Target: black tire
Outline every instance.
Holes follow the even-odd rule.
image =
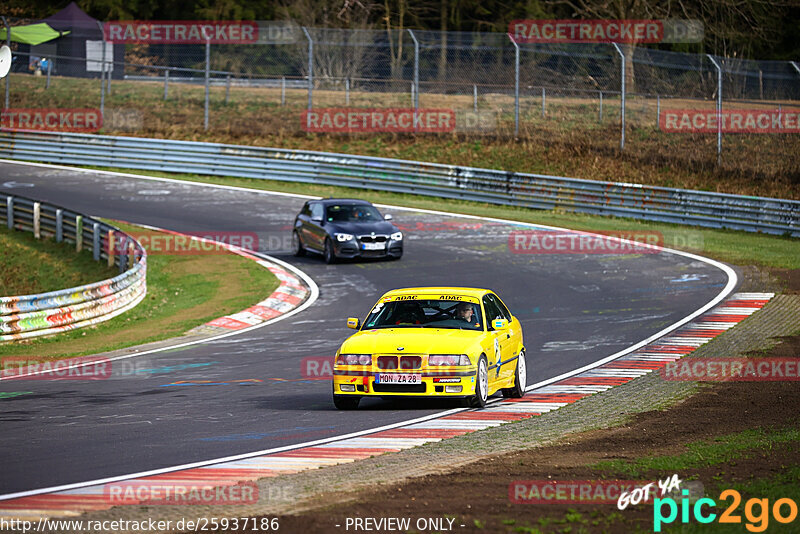
[[[306,252],[299,237],[299,233],[295,230],[292,234],[292,251],[294,256],[299,257],[305,256]]]
[[[323,255],[324,259],[327,264],[334,264],[337,260],[333,246],[332,242],[330,238],[326,238],[324,246],[324,250]]]
[[[335,407],[339,410],[353,410],[357,409],[360,401],[360,397],[354,396],[337,395],[333,395],[333,399]]]
[[[476,408],[484,408],[488,399],[488,364],[485,356],[481,355],[478,362],[476,373],[476,380],[475,395],[468,400],[469,406]]]
[[[525,393],[525,389],[527,381],[527,367],[524,349],[519,355],[515,372],[515,379],[514,386],[510,388],[506,388],[502,390],[504,397],[509,398],[522,398]]]

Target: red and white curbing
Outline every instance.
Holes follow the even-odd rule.
[[[242,311],[217,318],[189,332],[193,333],[215,328],[227,331],[233,331],[251,327],[285,314],[295,309],[309,297],[309,290],[295,274],[275,263],[260,258],[254,255],[247,250],[236,246],[195,236],[187,236],[192,239],[223,248],[233,253],[254,261],[274,274],[280,282],[279,287],[266,299]],[[185,236],[177,232],[147,225],[139,225],[145,228],[173,235]]]
[[[249,481],[354,461],[390,452],[394,452],[543,414],[642,376],[681,358],[737,324],[767,304],[774,293],[737,293],[723,304],[675,331],[629,354],[584,372],[532,390],[521,399],[507,399],[480,410],[461,411],[433,419],[363,435],[265,455],[137,478],[138,483],[185,485],[211,487],[231,486],[244,481]],[[0,517],[27,518],[51,516],[73,516],[84,512],[108,509],[113,506],[105,495],[104,486],[100,484],[66,491],[23,497],[0,502]],[[291,287],[291,280],[280,278]]]

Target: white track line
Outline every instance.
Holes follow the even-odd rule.
[[[88,486],[113,482],[205,466],[334,442],[435,419],[467,410],[458,408],[406,421],[340,436],[292,445],[154,470],[9,494],[0,495],[0,501],[22,497],[67,490]],[[526,387],[527,392],[594,368],[634,351],[698,317],[724,300],[733,290],[738,282],[737,275],[732,268],[715,260],[686,252],[653,245],[634,243],[637,246],[647,247],[679,255],[717,267],[728,276],[728,283],[715,298],[691,314],[642,341],[628,348],[580,368]],[[89,174],[98,174],[220,189],[251,192],[271,196],[284,196],[308,199],[317,199],[322,197],[289,193],[275,192],[243,187],[222,185],[109,171],[85,169],[67,166],[24,162],[0,159],[0,163],[4,163],[81,172]],[[545,225],[449,212],[382,204],[375,204],[381,207],[386,207],[403,211],[417,212],[504,223],[532,228],[539,228],[590,235],[598,234]],[[311,298],[304,305],[284,316],[253,327],[194,342],[125,356],[120,359],[187,346],[249,331],[266,325],[299,312],[310,305]],[[305,273],[280,260],[269,258],[299,274],[305,281],[310,282],[315,301],[318,295],[318,287]],[[623,243],[632,243],[628,240],[603,235],[604,239],[613,239]],[[584,386],[568,386],[573,390]],[[602,385],[595,388],[610,389]],[[498,398],[491,403],[503,400]]]

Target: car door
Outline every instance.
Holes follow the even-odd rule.
[[[494,349],[493,353],[489,358],[489,366],[490,370],[489,377],[491,382],[497,381],[507,377],[509,373],[510,364],[503,363],[511,359],[509,346],[511,341],[508,332],[508,328],[500,329],[496,329],[493,324],[494,319],[505,318],[500,309],[489,294],[483,296],[482,302],[486,319],[487,330],[493,339]]]
[[[487,296],[495,305],[504,318],[508,319],[508,328],[505,330],[506,334],[504,344],[503,357],[503,361],[509,361],[509,365],[504,365],[500,376],[512,377],[516,368],[516,360],[514,360],[523,344],[521,326],[498,296],[490,293]]]
[[[304,224],[304,230],[306,238],[306,243],[315,250],[322,251],[324,245],[325,231],[323,227],[324,219],[324,205],[319,202],[311,202],[310,207],[311,212],[309,218]]]

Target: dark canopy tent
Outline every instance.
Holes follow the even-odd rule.
[[[42,20],[54,29],[60,31],[70,31],[71,33],[53,42],[56,46],[56,54],[60,56],[69,56],[81,59],[71,60],[57,58],[54,62],[56,73],[60,75],[88,77],[99,77],[100,69],[97,61],[90,61],[102,58],[102,31],[98,21],[82,11],[75,2],[71,2],[68,6],[53,15]],[[106,44],[109,50],[108,59],[113,55],[114,62],[120,63],[124,61],[124,45],[118,45]],[[113,67],[113,78],[122,78],[124,74],[122,65],[116,63]],[[113,54],[109,51],[113,48]]]

